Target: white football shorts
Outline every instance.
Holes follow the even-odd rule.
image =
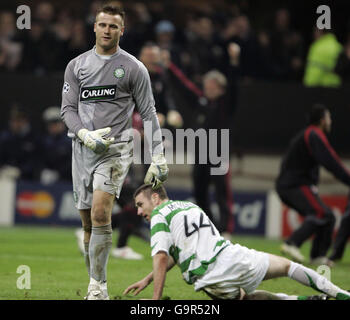
[[[210,265],[207,272],[195,282],[195,290],[197,291],[202,289],[209,294],[212,298],[221,299],[239,299],[240,295],[240,287],[248,294],[254,291],[262,281],[265,276],[269,266],[269,257],[267,253],[262,252],[247,248],[238,244],[232,244],[223,250],[217,257],[216,261]]]

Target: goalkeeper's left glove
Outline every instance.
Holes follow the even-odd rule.
[[[168,167],[164,156],[161,152],[161,154],[155,155],[152,158],[152,162],[146,174],[144,181],[145,184],[152,184],[152,189],[156,189],[167,179],[168,175]]]

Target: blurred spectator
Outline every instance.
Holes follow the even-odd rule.
[[[13,13],[9,11],[0,12],[0,70],[5,71],[12,71],[16,69],[21,60],[21,51],[22,47],[20,43],[16,40],[16,36],[17,32],[15,21],[15,17]]]
[[[147,69],[150,75],[152,87],[152,91],[154,96],[157,113],[160,125],[162,128],[165,125],[169,125],[173,127],[181,127],[183,122],[182,117],[176,109],[175,103],[170,92],[168,82],[167,75],[161,64],[161,51],[159,47],[155,44],[149,43],[142,47],[139,59],[143,62]]]
[[[174,25],[171,21],[167,20],[161,20],[156,24],[155,28],[155,32],[156,42],[160,49],[168,51],[171,55],[171,59],[174,63],[178,65],[182,65],[181,58],[183,50],[181,50],[179,46],[175,43],[174,39],[176,30]]]
[[[37,75],[42,75],[48,72],[57,70],[59,65],[59,53],[58,42],[55,36],[51,31],[46,29],[45,25],[39,19],[32,19],[31,24],[31,30],[21,31],[21,39],[23,46],[22,60],[19,67],[21,71],[31,72]]]
[[[160,126],[170,128],[178,128],[183,126],[183,120],[181,114],[178,112],[170,90],[167,71],[162,64],[161,60],[162,58],[160,48],[153,43],[148,43],[142,47],[139,58],[141,62],[143,62],[149,73],[152,87],[152,91],[155,101],[155,105]],[[138,128],[142,138],[142,145],[141,150],[145,150],[143,144],[148,142],[143,139],[143,131],[140,127],[137,114],[134,114],[133,119],[134,128]],[[143,168],[145,174],[148,169],[148,162],[146,154],[142,153],[141,156],[144,164]],[[164,144],[168,143],[166,140]]]
[[[53,32],[55,36],[55,37],[58,41],[63,42],[69,41],[73,34],[73,29],[74,21],[71,11],[67,8],[65,8],[58,12],[57,16],[56,21],[53,26]]]
[[[46,125],[46,133],[42,139],[42,153],[43,169],[41,173],[41,182],[45,184],[49,184],[61,181],[71,182],[72,179],[71,174],[71,161],[72,153],[71,140],[67,135],[67,131],[65,125],[62,121],[60,115],[60,107],[53,106],[46,109],[43,114],[43,119]]]
[[[125,29],[124,34],[120,42],[120,47],[128,52],[133,55],[138,56],[141,48],[145,43],[152,40],[153,36],[153,20],[151,15],[148,10],[148,7],[143,3],[138,2],[136,3],[132,3],[126,10],[126,14]]]
[[[240,74],[245,81],[249,81],[253,78],[261,77],[261,60],[258,40],[253,30],[252,30],[249,18],[245,15],[241,15],[233,19],[228,26],[232,29],[231,36],[228,40],[228,42],[233,42],[238,44],[240,48],[240,62],[239,66]]]
[[[138,2],[134,4],[133,5],[133,9],[136,14],[138,18],[139,25],[142,25],[147,27],[152,21],[152,17],[146,4],[142,3],[143,2]]]
[[[267,5],[265,11],[258,13],[250,1],[241,1],[235,4],[205,1],[188,4],[182,2],[158,1],[134,2],[110,1],[123,7],[126,12],[125,31],[120,43],[121,47],[137,57],[143,45],[149,41],[155,41],[160,48],[170,51],[172,61],[182,69],[196,84],[200,86],[202,75],[212,69],[217,69],[224,73],[224,61],[228,59],[226,49],[229,42],[236,42],[241,48],[239,72],[245,82],[260,79],[291,81],[298,81],[302,79],[305,65],[305,49],[308,38],[296,31],[292,25],[293,17],[290,10],[284,8],[276,10],[271,26],[263,21],[267,16],[267,12],[278,5]],[[92,47],[95,41],[93,27],[97,10],[104,1],[100,0],[92,0],[86,8],[83,1],[74,2],[74,4],[66,3],[62,6],[48,0],[37,2],[32,12],[32,30],[15,30],[15,13],[7,11],[0,12],[0,71],[15,71],[28,72],[40,75],[63,70],[66,64],[72,57]],[[318,59],[307,66],[306,86],[313,82],[311,78],[319,78],[314,75]],[[346,79],[346,57],[343,53],[339,60],[336,72]],[[334,78],[329,86],[338,86],[339,79],[328,74],[325,78]],[[327,62],[325,67],[330,68],[334,71],[334,62]],[[298,20],[298,24],[301,29],[306,22]],[[334,54],[327,61],[337,60]],[[338,33],[343,38],[344,30]]]
[[[203,78],[203,91],[197,87],[171,61],[163,62],[167,65],[173,80],[178,82],[178,87],[183,93],[189,105],[196,106],[198,114],[193,120],[193,125],[197,128],[205,129],[209,138],[209,129],[232,129],[233,118],[236,107],[237,99],[237,83],[240,49],[236,43],[230,43],[227,48],[229,59],[226,65],[226,75],[216,70],[212,70],[206,73]],[[229,176],[230,172],[223,175],[211,175],[211,169],[217,167],[217,164],[212,163],[210,157],[207,157],[207,163],[201,164],[198,158],[201,153],[196,143],[194,153],[196,158],[193,168],[193,179],[194,195],[196,202],[208,215],[214,222],[220,232],[227,233],[232,233],[233,229],[232,208],[232,193]],[[215,198],[219,208],[220,217],[218,222],[214,219],[210,206],[209,187],[213,183],[215,187]],[[222,148],[227,147],[222,145],[220,134],[218,134],[215,146],[218,152],[222,152]],[[207,153],[210,149],[207,145]]]
[[[301,35],[291,28],[290,23],[290,12],[286,9],[280,9],[276,12],[275,21],[271,34],[270,47],[271,45],[271,58],[273,62],[272,71],[274,78],[281,80],[294,80],[301,79],[303,67],[303,47]]]
[[[344,46],[344,50],[339,55],[335,69],[335,72],[341,77],[343,82],[345,82],[349,81],[350,77],[350,32],[347,37],[347,40]]]
[[[266,80],[271,80],[276,78],[275,72],[274,69],[274,61],[272,56],[271,41],[270,33],[266,30],[263,29],[258,32],[257,36],[257,40],[259,44],[260,56],[261,61],[260,65],[260,69],[259,72],[262,78]]]
[[[43,2],[38,3],[34,11],[33,17],[42,23],[45,29],[49,29],[52,28],[52,25],[54,21],[55,15],[55,9],[52,3],[51,3],[47,1],[43,1]]]
[[[161,20],[163,21],[159,21],[155,27],[156,40],[158,45],[161,49],[166,49],[170,51],[173,44],[173,40],[175,31],[175,27],[174,25],[171,21],[165,20]]]
[[[90,4],[88,13],[86,14],[85,21],[86,25],[92,28],[95,22],[96,18],[96,14],[98,10],[102,5],[103,1],[99,0],[95,0],[90,3]]]
[[[1,176],[5,176],[13,178],[20,178],[26,180],[35,180],[39,178],[40,165],[41,161],[39,152],[40,148],[38,136],[33,132],[27,115],[23,110],[16,106],[15,106],[10,110],[9,127],[0,134],[0,160]]]
[[[75,20],[72,27],[72,35],[68,43],[67,55],[68,57],[67,61],[72,59],[82,53],[88,50],[90,47],[87,42],[87,38],[85,33],[84,24],[82,20]]]
[[[68,62],[82,53],[92,48],[95,43],[88,43],[87,38],[87,34],[85,26],[84,21],[79,19],[73,19],[68,12],[64,11],[60,13],[58,22],[56,24],[56,36],[59,42],[60,52],[61,57],[57,63],[60,69],[63,69],[68,63]]]
[[[319,86],[324,87],[339,87],[341,84],[341,79],[338,74],[335,73],[335,68],[340,54],[343,49],[342,45],[338,41],[334,34],[325,30],[321,30],[316,27],[314,30],[314,40],[309,49],[303,82],[306,87],[315,87]]]
[[[190,21],[191,32],[186,35],[190,37],[187,40],[187,47],[186,49],[190,56],[190,68],[186,69],[192,73],[191,77],[197,84],[201,84],[201,78],[203,74],[212,69],[217,68],[217,64],[222,56],[222,50],[217,45],[217,39],[212,21],[209,17],[203,16],[199,16]]]

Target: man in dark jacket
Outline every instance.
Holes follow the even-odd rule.
[[[45,184],[51,184],[60,181],[71,183],[72,181],[71,165],[72,151],[72,144],[71,140],[67,135],[67,129],[60,116],[60,108],[56,106],[46,108],[43,114],[43,119],[45,123],[47,133],[43,135],[41,143],[42,145],[42,151],[43,169],[41,173],[41,182]]]
[[[331,127],[331,116],[329,110],[325,107],[321,105],[315,105],[311,110],[308,127],[300,132],[292,139],[291,143],[282,163],[280,173],[277,179],[276,186],[277,191],[282,201],[289,207],[294,209],[305,218],[301,226],[296,230],[292,234],[281,247],[282,252],[290,256],[295,260],[302,263],[305,259],[299,250],[301,246],[310,236],[315,235],[312,244],[312,248],[310,253],[311,263],[318,264],[327,264],[331,265],[331,263],[326,257],[327,252],[331,244],[331,238],[335,222],[335,216],[331,209],[325,205],[319,196],[317,186],[319,179],[319,169],[321,164],[325,168],[346,185],[350,186],[350,174],[344,166],[336,153],[329,143],[325,133],[330,133]]]
[[[213,169],[218,169],[218,164],[213,162],[210,156],[211,147],[215,147],[216,152],[223,154],[225,149],[230,149],[230,145],[223,144],[219,133],[216,137],[211,133],[213,129],[220,131],[225,128],[231,131],[236,106],[238,73],[239,63],[240,47],[234,43],[230,43],[227,47],[227,51],[229,59],[226,63],[225,74],[216,69],[211,70],[204,74],[202,78],[202,89],[198,88],[172,61],[162,61],[168,67],[169,73],[173,82],[182,94],[185,101],[187,101],[189,106],[194,106],[198,115],[193,117],[192,126],[196,129],[204,130],[209,138],[206,141],[206,148],[200,149],[199,143],[195,143],[194,150],[195,157],[192,175],[193,181],[193,194],[197,205],[201,207],[214,222],[218,230],[222,233],[225,238],[229,238],[234,228],[234,224],[232,212],[233,204],[232,190],[230,183],[230,169],[225,173],[217,174],[213,174]],[[212,183],[215,189],[215,200],[218,205],[220,214],[218,222],[214,219],[210,203],[209,188]],[[205,158],[208,161],[201,161],[201,157]]]
[[[161,66],[161,51],[159,47],[152,43],[146,43],[141,49],[139,58],[141,62],[143,62],[149,73],[152,87],[152,91],[157,107],[157,116],[161,127],[168,126],[177,128],[181,127],[183,121],[181,115],[177,110],[175,102],[172,96],[172,92],[169,88],[167,70]]]

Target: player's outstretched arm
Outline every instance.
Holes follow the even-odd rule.
[[[137,295],[149,285],[153,280],[153,271],[146,276],[146,277],[139,281],[131,285],[127,288],[124,290],[123,295],[127,295],[130,291],[131,294],[133,292],[135,297]],[[168,271],[174,267],[176,263],[175,262],[171,256],[168,257],[167,271]]]
[[[154,288],[152,300],[159,300],[162,296],[162,294],[166,277],[166,273],[168,268],[168,257],[167,253],[161,251],[154,255],[153,258],[153,274]]]

